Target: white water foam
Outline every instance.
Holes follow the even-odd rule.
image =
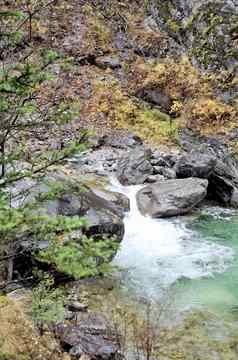
[[[119,192],[125,194],[130,200],[131,209],[125,218],[125,235],[121,245],[121,248],[116,257],[114,263],[122,268],[127,269],[126,278],[126,282],[142,295],[151,298],[157,297],[170,288],[176,281],[184,279],[194,279],[204,277],[210,277],[217,273],[224,272],[231,263],[233,256],[233,252],[231,248],[212,242],[204,241],[198,237],[196,233],[186,228],[183,218],[159,219],[153,219],[142,215],[137,208],[136,195],[141,186],[121,186],[115,179],[111,179],[111,183],[110,190]]]

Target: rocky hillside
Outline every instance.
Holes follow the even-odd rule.
[[[157,145],[175,143],[179,129],[187,127],[196,132],[228,139],[227,133],[234,141],[236,134],[238,77],[237,79],[238,39],[238,5],[236,0],[214,1],[170,0],[165,2],[158,0],[109,1],[97,0],[81,0],[57,1],[55,6],[50,9],[35,32],[35,42],[55,49],[68,59],[54,68],[56,78],[53,85],[46,92],[50,95],[54,91],[64,95],[68,99],[78,99],[81,105],[81,115],[76,124],[74,130],[83,126],[95,129],[101,134],[114,129],[129,129],[146,140]]]

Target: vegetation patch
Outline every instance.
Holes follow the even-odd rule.
[[[201,98],[193,102],[190,102],[185,108],[184,115],[183,115],[187,122],[187,126],[195,130],[200,131],[208,135],[211,135],[218,132],[222,133],[222,132],[226,133],[234,127],[236,126],[236,121],[237,113],[233,107],[222,102],[218,100],[209,98]]]
[[[144,139],[152,143],[157,144],[173,142],[176,136],[177,128],[176,122],[171,120],[170,116],[167,115],[157,109],[152,109],[146,106],[129,96],[119,85],[115,80],[110,81],[96,81],[94,89],[94,93],[87,112],[90,116],[96,122],[99,116],[103,117],[107,126],[111,128],[122,129],[128,129]]]

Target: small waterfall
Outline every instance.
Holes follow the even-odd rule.
[[[159,297],[173,285],[180,280],[187,279],[196,279],[204,277],[211,277],[215,274],[224,272],[230,264],[233,257],[233,252],[231,248],[212,242],[201,239],[198,234],[186,227],[186,222],[185,218],[155,219],[143,216],[138,210],[136,200],[136,193],[142,186],[123,186],[114,179],[111,179],[111,183],[110,190],[120,192],[126,195],[130,200],[131,209],[125,218],[125,236],[120,249],[115,259],[115,264],[124,269],[127,269],[125,279],[127,286],[132,287],[135,292],[151,299],[155,299]]]

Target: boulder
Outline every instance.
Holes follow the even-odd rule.
[[[186,214],[197,205],[206,197],[207,191],[208,181],[204,179],[192,178],[188,178],[186,179],[181,179],[161,181],[151,185],[146,186],[137,193],[137,203],[139,209],[143,215],[148,215],[154,218],[160,218]]]
[[[69,311],[72,312],[78,312],[87,311],[88,307],[88,305],[84,303],[82,303],[78,301],[72,301],[67,304],[67,306]]]
[[[55,331],[56,334],[60,340],[63,348],[68,350],[70,354],[79,359],[84,354],[88,355],[90,359],[101,360],[115,360],[121,358],[119,350],[119,346],[116,337],[110,329],[105,319],[99,314],[90,313],[88,314],[84,314],[77,325],[60,324],[56,326]]]
[[[211,154],[207,153],[203,153],[198,151],[193,151],[193,152],[186,154],[182,155],[178,160],[175,166],[176,176],[179,178],[183,178],[194,177],[203,178],[207,179],[210,176],[213,171],[215,167],[217,162],[216,157]]]
[[[199,137],[192,133],[187,131],[180,133],[180,144],[187,153],[197,153],[197,157],[203,158],[203,163],[205,160],[205,152],[207,155],[206,162],[208,167],[208,160],[209,158],[209,167],[206,172],[206,165],[202,167],[200,162],[200,171],[203,167],[203,174],[208,176],[209,185],[208,188],[208,197],[224,205],[238,207],[238,161],[230,152],[226,145],[222,144],[221,142],[214,138]],[[212,169],[212,158],[215,159],[215,165]],[[195,168],[196,164],[192,167]],[[191,155],[187,155],[188,158]]]
[[[124,235],[124,227],[123,218],[125,213],[129,208],[129,201],[125,195],[117,193],[113,193],[100,187],[100,194],[95,185],[92,189],[86,185],[82,185],[74,179],[68,180],[61,174],[52,174],[48,181],[64,182],[64,193],[60,195],[55,199],[50,201],[48,200],[41,204],[40,209],[34,211],[41,214],[45,212],[52,216],[61,215],[70,217],[75,216],[79,216],[85,219],[86,225],[71,234],[71,239],[77,243],[81,241],[83,234],[92,237],[96,240],[108,239],[113,237],[116,241],[121,242]],[[14,271],[18,272],[22,278],[30,272],[34,264],[34,258],[31,252],[48,249],[49,241],[46,239],[36,242],[30,237],[28,233],[21,233],[19,236],[18,248],[19,246],[19,256],[14,259]],[[32,201],[37,195],[49,192],[49,185],[43,182],[40,183],[24,181],[17,185],[16,191],[23,191],[24,198],[16,198],[14,204],[17,208],[18,203],[26,203]],[[27,189],[29,189],[29,195],[25,196]],[[64,240],[67,241],[67,235]]]
[[[103,196],[103,189],[100,196],[94,191],[88,188],[87,188],[79,193],[66,193],[57,199],[47,203],[47,209],[48,213],[54,215],[73,216],[77,215],[82,217],[87,221],[87,226],[84,230],[84,234],[98,238],[108,238],[114,236],[119,242],[122,241],[124,234],[124,229],[123,218],[125,211],[127,211],[129,207],[129,201],[124,195],[110,192],[105,190]],[[107,198],[105,194],[107,194]]]
[[[151,164],[154,166],[158,166],[173,167],[177,161],[178,157],[178,153],[176,152],[169,152],[171,153],[166,152],[162,152],[158,150],[154,150],[152,153],[152,157]]]
[[[143,184],[148,176],[153,174],[153,168],[150,162],[151,152],[149,149],[145,149],[142,147],[137,147],[119,160],[118,165],[117,177],[120,182],[124,185],[130,185]]]
[[[170,97],[162,93],[164,92],[159,88],[151,88],[147,87],[147,88],[140,89],[136,94],[137,97],[141,98],[145,101],[156,106],[160,106],[159,107],[163,112],[168,113],[169,113],[172,103]]]
[[[164,181],[165,179],[163,175],[157,174],[159,175],[149,175],[146,180],[146,183],[155,183],[159,181]]]
[[[213,172],[209,177],[209,182],[208,195],[213,199],[223,204],[224,205],[238,207],[238,199],[237,195],[238,191],[238,165],[235,159],[230,155],[225,158],[221,159],[217,159],[217,163]]]
[[[167,167],[161,166],[154,166],[153,171],[154,171],[154,175],[161,175],[165,177],[163,178],[170,179],[175,179],[176,177],[176,172],[172,169]]]
[[[128,150],[126,149],[130,148],[135,148],[135,147],[143,145],[143,142],[140,137],[129,132],[128,132],[117,130],[117,131],[110,134],[104,135],[100,140],[100,145],[108,146],[112,148]]]

